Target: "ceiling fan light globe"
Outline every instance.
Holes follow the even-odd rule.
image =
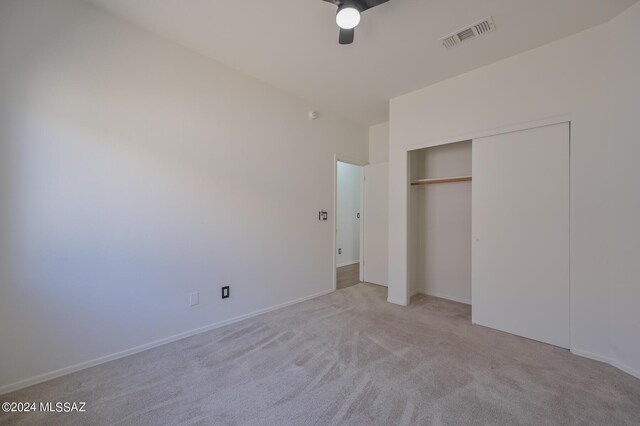
[[[343,29],[353,29],[359,24],[360,20],[360,12],[356,9],[352,7],[345,7],[338,10],[336,17],[336,22],[339,27]]]

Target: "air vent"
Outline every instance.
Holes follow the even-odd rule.
[[[439,39],[446,48],[449,49],[463,42],[485,34],[494,30],[495,30],[495,25],[492,17],[488,17],[446,36]]]
[[[463,41],[470,38],[476,37],[475,33],[474,32],[471,28],[469,28],[462,31],[457,34],[458,39],[462,42]]]
[[[492,18],[488,18],[473,26],[475,31],[477,35],[481,35],[490,31],[495,28]]]
[[[449,48],[453,47],[458,44],[458,38],[455,36],[451,36],[449,37],[448,37],[441,39],[445,47]]]

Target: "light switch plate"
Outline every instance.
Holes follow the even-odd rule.
[[[197,292],[195,292],[190,294],[190,306],[194,306],[199,304],[199,293]]]

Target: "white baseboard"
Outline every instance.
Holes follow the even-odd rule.
[[[597,354],[587,351],[575,348],[571,348],[570,351],[572,354],[594,360],[606,363],[635,377],[640,379],[640,371],[634,369],[621,363],[615,359]]]
[[[390,298],[387,298],[387,301],[390,303],[396,304],[402,306],[407,306],[408,304],[406,302]]]
[[[379,282],[370,281],[366,281],[362,279],[361,282],[362,282],[375,285],[380,286],[387,288],[388,288],[388,284],[379,283]]]
[[[571,348],[570,351],[572,354],[590,359],[597,361],[603,362],[609,364],[611,364],[611,359],[608,357],[600,355],[587,351],[582,350],[575,348]]]
[[[471,300],[466,299],[455,296],[452,296],[440,293],[434,292],[428,292],[424,293],[420,292],[419,293],[435,297],[449,300],[469,305],[472,305]]]
[[[315,294],[279,304],[246,314],[211,324],[138,346],[115,353],[90,360],[42,374],[7,385],[0,386],[0,395],[18,390],[33,385],[75,372],[134,354],[166,344],[231,324],[263,314],[274,311],[321,296],[334,292],[334,289],[330,289]]]
[[[359,263],[359,260],[354,260],[356,261],[350,261],[342,263],[336,265],[336,267],[340,267],[347,266]]]
[[[205,332],[273,311],[331,293],[334,289],[330,289],[308,296],[297,299],[222,321],[181,333],[122,351],[49,372],[0,387],[0,395],[11,392],[30,386],[104,363],[121,358]],[[571,353],[575,355],[609,364],[635,377],[640,379],[640,372],[611,358],[575,348],[571,348]],[[405,302],[389,298],[387,302],[403,306],[408,306]],[[449,298],[432,294],[431,295],[436,297]],[[463,303],[468,303],[463,301],[451,299]]]

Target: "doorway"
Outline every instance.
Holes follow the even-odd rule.
[[[362,235],[361,225],[362,178],[362,167],[338,160],[336,170],[336,242],[335,247],[336,271],[336,289],[343,289],[359,283],[360,279],[361,239]]]

